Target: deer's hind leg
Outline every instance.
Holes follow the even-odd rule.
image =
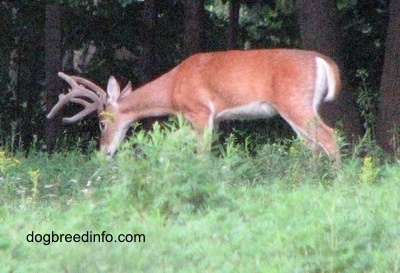
[[[302,108],[301,114],[292,112],[282,116],[290,125],[294,131],[295,131],[299,138],[305,139],[308,146],[319,152],[323,152],[327,154],[330,159],[339,160],[339,150],[333,129],[325,124],[321,118],[311,110],[305,112],[305,108]]]

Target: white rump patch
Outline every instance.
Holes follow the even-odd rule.
[[[335,91],[336,81],[331,68],[329,64],[324,59],[320,57],[316,57],[316,70],[315,91],[313,103],[313,108],[316,114],[322,101],[326,102],[332,100],[335,96]]]

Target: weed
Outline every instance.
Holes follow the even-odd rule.
[[[32,170],[28,171],[29,178],[33,185],[32,190],[32,200],[34,200],[36,199],[39,192],[39,188],[38,190],[39,184],[40,170],[38,169],[36,170]]]
[[[9,169],[14,166],[20,163],[20,162],[17,158],[10,156],[4,151],[0,149],[0,178],[4,180],[6,177]]]

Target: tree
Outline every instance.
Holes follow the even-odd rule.
[[[322,0],[318,1],[308,0],[296,0],[296,10],[302,43],[305,48],[315,50],[329,56],[336,61],[341,69],[344,83],[348,77],[346,70],[346,64],[342,46],[340,29],[338,20],[339,16],[335,0]],[[324,105],[321,110],[322,116],[332,124],[340,121],[343,125],[344,132],[348,141],[354,144],[363,133],[360,117],[355,106],[354,96],[351,90],[345,88],[341,93],[336,103],[332,103]]]
[[[184,55],[189,56],[195,53],[203,51],[204,28],[203,30],[204,22],[204,6],[205,0],[191,1],[193,0],[183,0],[185,16],[184,14],[184,32],[183,36],[184,50]]]
[[[230,0],[229,3],[229,18],[228,39],[228,49],[235,49],[239,47],[238,44],[238,40],[239,22],[240,2],[237,0]]]
[[[45,27],[45,61],[46,81],[45,85],[46,99],[46,108],[49,110],[57,103],[59,95],[61,91],[61,82],[56,73],[61,70],[61,34],[60,27],[61,13],[59,4],[46,4],[45,16],[46,20]],[[58,117],[48,120],[47,119],[46,132],[47,141],[46,139],[47,148],[49,151],[53,151],[57,138],[61,135],[62,123],[60,115],[56,116]]]
[[[149,0],[144,2],[144,8],[142,18],[142,26],[143,26],[140,30],[142,41],[142,45],[143,51],[139,58],[139,68],[140,66],[139,75],[139,82],[142,84],[148,82],[152,78],[154,73],[155,57],[155,45],[153,37],[154,37],[156,20],[156,9],[154,0]]]
[[[400,132],[399,128],[400,124],[400,52],[400,2],[395,0],[390,1],[389,10],[389,22],[385,45],[385,51],[384,62],[380,90],[381,98],[379,106],[379,111],[377,119],[377,129],[376,136],[378,144],[386,151],[392,154],[396,153],[400,144]]]
[[[15,31],[15,43],[17,71],[17,81],[15,94],[15,106],[13,116],[10,120],[13,120],[16,125],[16,131],[22,144],[23,149],[28,152],[32,143],[34,134],[40,134],[42,129],[41,123],[37,122],[40,114],[40,98],[39,94],[42,87],[41,82],[43,62],[42,55],[43,49],[41,32],[35,32],[39,29],[43,29],[43,16],[44,10],[41,3],[36,2],[29,4],[22,2],[15,2],[15,22],[13,31]]]

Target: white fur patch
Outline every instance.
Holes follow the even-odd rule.
[[[215,117],[216,112],[215,105],[211,102],[209,102],[210,115],[209,117],[208,124],[208,128],[212,129],[210,130],[214,129]]]
[[[316,69],[315,90],[313,104],[313,108],[316,113],[318,108],[322,101],[332,101],[335,96],[335,91],[336,81],[332,70],[329,64],[322,58],[316,56]]]
[[[255,101],[257,102],[252,102],[248,104],[233,108],[227,109],[217,114],[216,118],[218,121],[225,120],[245,120],[258,119],[270,117],[278,113],[276,110],[270,103],[259,101]]]
[[[120,128],[115,132],[111,143],[106,147],[105,147],[101,149],[105,149],[107,154],[112,155],[115,153],[118,148],[120,144],[124,138],[127,132],[130,127],[131,122],[124,122]]]

